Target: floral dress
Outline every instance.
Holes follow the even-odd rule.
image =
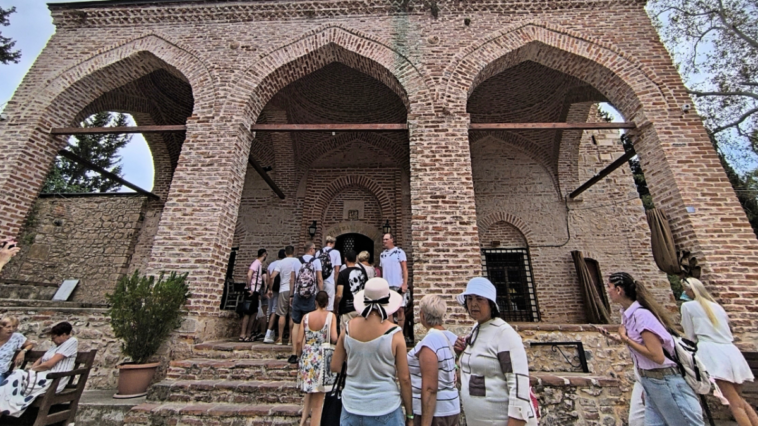
[[[304,317],[303,324],[305,331],[302,356],[299,361],[298,385],[305,393],[315,393],[328,391],[334,382],[336,375],[330,371],[331,358],[333,351],[330,340],[330,331],[333,314],[329,313],[325,323],[321,330],[317,331],[312,331],[308,324],[309,314]]]

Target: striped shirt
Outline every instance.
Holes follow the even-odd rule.
[[[64,372],[73,370],[74,368],[78,350],[78,339],[71,337],[59,346],[55,346],[49,349],[43,356],[41,360],[43,362],[50,360],[54,355],[59,354],[63,355],[65,357],[55,364],[48,372]],[[64,389],[70,378],[66,377],[61,379],[56,392],[60,392]]]
[[[422,381],[419,354],[423,347],[427,347],[437,354],[438,362],[438,385],[437,402],[434,417],[441,417],[455,415],[460,413],[460,403],[459,394],[455,384],[455,358],[452,347],[457,338],[455,334],[449,331],[443,331],[431,328],[423,340],[416,345],[407,355],[411,379],[413,403],[413,414],[422,415],[422,402],[421,398],[422,386]]]

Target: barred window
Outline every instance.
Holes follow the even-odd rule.
[[[489,279],[495,286],[497,290],[497,304],[503,319],[507,321],[526,322],[540,321],[539,312],[532,275],[532,270],[528,251],[525,247],[517,249],[482,249],[482,257],[483,275]]]

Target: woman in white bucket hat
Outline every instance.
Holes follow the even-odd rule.
[[[340,421],[341,426],[364,426],[385,425],[400,426],[413,424],[413,417],[410,375],[406,357],[407,350],[401,329],[391,321],[386,320],[402,306],[402,295],[390,290],[387,281],[382,278],[372,278],[366,282],[363,290],[354,295],[354,307],[360,316],[352,319],[340,336],[332,359],[331,368],[334,372],[342,371],[343,362],[347,361],[345,386],[342,393],[343,406]],[[401,407],[401,403],[405,410],[405,415]]]
[[[468,426],[496,426],[537,425],[537,416],[531,400],[528,364],[526,353],[520,336],[510,325],[500,318],[496,302],[496,288],[487,278],[477,277],[469,281],[464,292],[457,296],[457,300],[477,323],[468,337],[457,339],[456,350],[463,349],[460,359],[461,381],[461,401]]]

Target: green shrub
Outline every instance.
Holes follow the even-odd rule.
[[[156,281],[154,277],[140,276],[139,271],[135,271],[131,276],[123,276],[118,282],[114,292],[106,296],[111,305],[109,309],[112,328],[116,337],[123,340],[122,351],[136,363],[146,363],[158,350],[161,345],[173,331],[180,327],[182,319],[181,309],[190,296],[186,282],[187,274],[179,275],[173,271],[165,280],[163,272]]]

